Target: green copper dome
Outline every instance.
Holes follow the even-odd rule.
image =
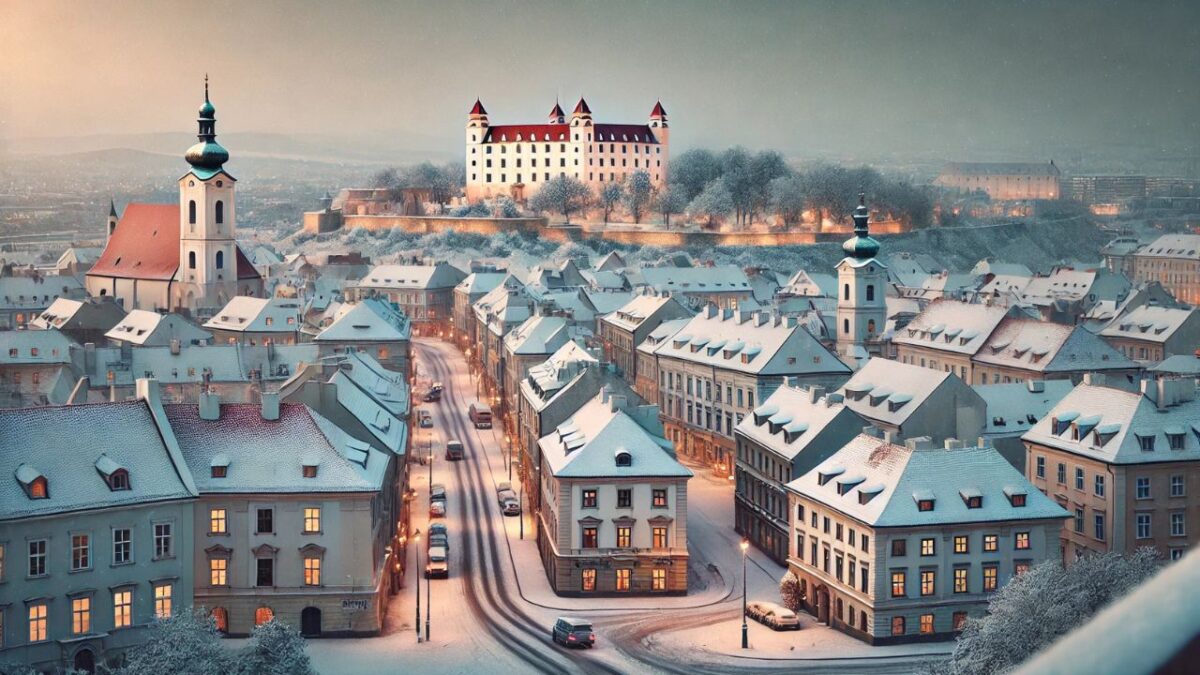
[[[203,118],[211,119],[215,117],[215,108],[211,102],[206,98],[205,102],[200,108],[198,112],[199,116]]]
[[[878,255],[880,248],[879,242],[870,236],[868,226],[869,212],[865,204],[865,196],[860,192],[860,202],[853,214],[855,236],[849,239],[843,243],[843,250],[848,257],[863,260],[871,259]]]
[[[202,141],[191,146],[185,153],[185,160],[195,168],[219,169],[229,158],[229,152],[214,140],[210,141]]]

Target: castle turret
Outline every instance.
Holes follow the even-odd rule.
[[[837,264],[839,289],[837,309],[837,351],[842,360],[855,369],[860,366],[873,354],[879,352],[879,337],[883,332],[886,320],[886,302],[885,298],[887,277],[886,266],[877,259],[880,248],[879,242],[869,235],[869,212],[865,204],[865,196],[860,192],[858,205],[853,214],[855,235],[842,244],[846,256]]]
[[[668,182],[669,132],[668,116],[660,101],[656,101],[649,118],[648,125],[656,140],[662,148],[661,158],[656,166],[657,171],[652,174],[657,184],[664,185]]]
[[[592,123],[592,115],[589,107],[584,98],[581,97],[573,111],[570,122],[572,126],[590,126]]]
[[[556,102],[549,114],[548,121],[551,124],[566,124],[566,116],[557,99]]]

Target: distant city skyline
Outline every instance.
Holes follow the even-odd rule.
[[[998,149],[1034,153],[1060,148],[1131,148],[1195,154],[1200,143],[1200,51],[1186,46],[1200,44],[1200,4],[1192,2],[866,2],[738,3],[655,2],[385,3],[168,3],[153,6],[128,2],[93,4],[1,0],[5,20],[0,28],[0,152],[6,139],[189,131],[207,71],[220,117],[219,132],[377,136],[457,155],[468,108],[478,95],[498,124],[540,120],[558,98],[566,107],[585,95],[596,114],[613,121],[644,122],[657,99],[670,110],[677,147],[744,145],[793,153],[936,153],[966,157]]]

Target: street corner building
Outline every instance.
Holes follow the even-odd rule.
[[[676,461],[669,442],[664,438],[656,406],[632,403],[628,398],[604,389],[558,428],[538,441],[541,457],[541,507],[539,512],[538,547],[552,589],[562,596],[680,595],[687,594],[688,574],[687,524],[687,484],[693,473]]]

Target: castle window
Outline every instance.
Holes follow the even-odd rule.
[[[196,252],[192,251],[188,253],[188,263],[189,269],[196,269]]]
[[[223,269],[224,265],[224,256],[223,251],[217,251],[215,257],[215,265],[216,269]]]
[[[189,220],[189,224],[196,224],[196,204],[195,200],[190,200],[188,206]]]
[[[215,202],[215,224],[224,224],[224,214],[223,201],[219,200]]]

